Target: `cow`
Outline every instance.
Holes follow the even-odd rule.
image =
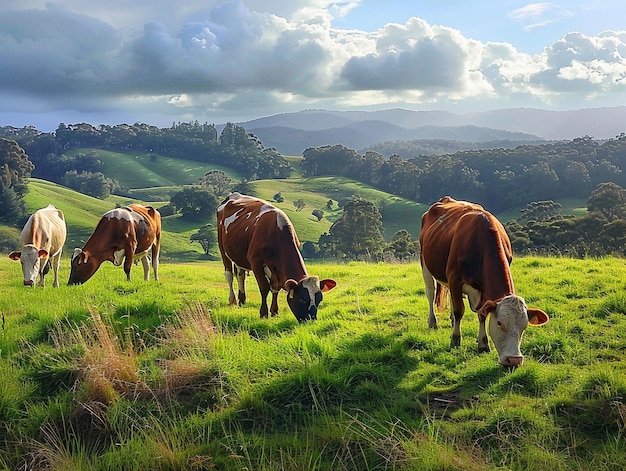
[[[159,212],[151,206],[145,206],[138,204],[132,204],[113,209],[105,213],[82,249],[76,248],[71,258],[71,270],[68,285],[82,284],[91,278],[104,261],[109,261],[117,266],[122,265],[128,281],[131,281],[131,267],[134,261],[142,260],[144,272],[144,280],[149,282],[150,274],[150,260],[151,258],[155,281],[158,281],[158,271],[161,234],[161,217]]]
[[[272,291],[272,300],[269,312],[273,316],[278,314],[278,294],[281,289],[287,291],[287,302],[292,312],[300,323],[317,318],[317,311],[322,298],[322,293],[331,290],[337,285],[333,279],[320,279],[316,276],[309,276],[299,249],[300,244],[292,223],[284,212],[263,200],[238,193],[232,193],[219,205],[216,212],[217,220],[218,244],[225,270],[224,274],[230,290],[229,301],[231,305],[246,303],[245,280],[247,272],[252,271],[257,281],[261,295],[260,318],[268,318],[267,294]],[[238,295],[236,299],[233,287],[233,280],[236,275],[238,286]]]
[[[451,348],[459,347],[461,342],[460,324],[465,310],[463,295],[467,296],[470,308],[477,313],[479,322],[478,340],[478,352],[490,352],[485,326],[489,314],[489,334],[499,355],[499,363],[504,366],[514,367],[522,365],[524,358],[520,349],[522,334],[528,325],[544,325],[549,319],[543,310],[527,308],[524,299],[516,295],[510,269],[512,254],[510,241],[502,224],[480,205],[463,201],[457,201],[447,195],[431,206],[422,217],[420,236],[421,253],[420,260],[429,306],[428,326],[437,329],[435,306],[441,308],[449,291],[452,303],[451,319],[452,323]]]
[[[54,275],[53,287],[59,287],[58,275],[60,266],[62,251],[66,240],[67,232],[66,224],[63,212],[51,204],[46,207],[38,210],[29,217],[21,233],[20,238],[21,251],[12,251],[8,256],[13,260],[20,260],[23,273],[23,285],[32,287],[36,285],[45,287],[45,276],[52,267]]]

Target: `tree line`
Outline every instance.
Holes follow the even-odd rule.
[[[626,133],[600,143],[588,136],[568,141],[552,142],[540,145],[523,145],[512,148],[485,149],[438,155],[424,155],[408,158],[395,154],[386,159],[381,153],[370,151],[363,154],[342,145],[324,146],[304,150],[302,167],[307,176],[337,175],[354,179],[391,193],[416,201],[433,202],[448,193],[458,199],[480,202],[491,211],[497,213],[512,207],[523,206],[534,201],[552,200],[569,197],[586,198],[600,183],[613,182],[622,187],[626,186]]]

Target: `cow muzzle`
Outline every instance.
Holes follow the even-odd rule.
[[[512,356],[508,356],[500,357],[500,363],[502,366],[515,368],[516,367],[522,366],[524,360],[524,356]]]
[[[33,280],[24,280],[23,283],[24,287],[25,286],[33,287],[34,285],[34,284]]]

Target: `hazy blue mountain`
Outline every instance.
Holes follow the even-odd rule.
[[[597,139],[613,138],[626,130],[626,107],[610,107],[563,111],[554,111],[526,108],[515,108],[463,114],[456,114],[446,111],[413,111],[399,108],[376,111],[352,111],[306,110],[294,113],[279,114],[239,123],[247,130],[258,136],[266,147],[275,147],[279,152],[289,155],[300,155],[306,148],[327,145],[342,144],[358,150],[386,141],[425,139],[442,139],[478,142],[505,140],[515,141],[568,140],[587,135]]]

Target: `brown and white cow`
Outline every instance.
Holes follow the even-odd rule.
[[[318,307],[322,299],[322,293],[330,290],[336,286],[336,282],[330,278],[321,280],[316,276],[309,276],[299,249],[299,241],[293,226],[286,214],[266,201],[234,192],[217,207],[218,243],[225,269],[225,277],[230,288],[229,303],[242,305],[246,302],[245,283],[246,273],[251,270],[255,275],[261,294],[260,317],[264,318],[268,317],[267,294],[272,291],[272,302],[269,311],[273,317],[278,314],[277,294],[282,288],[288,292],[287,301],[291,310],[299,322],[316,319]],[[234,296],[233,279],[236,274],[238,283],[238,299]]]
[[[21,251],[13,251],[8,256],[13,260],[20,260],[23,273],[23,284],[27,286],[45,286],[45,276],[52,267],[54,275],[54,288],[59,286],[58,276],[63,246],[66,240],[67,230],[63,212],[51,205],[40,209],[29,217],[21,233],[20,239]]]
[[[528,309],[523,298],[515,294],[510,268],[512,253],[510,241],[502,224],[480,205],[456,200],[447,196],[431,206],[423,216],[420,236],[421,252],[420,258],[429,306],[428,324],[432,328],[437,328],[434,306],[442,307],[448,287],[451,296],[453,329],[451,339],[451,347],[460,347],[461,337],[460,323],[464,313],[464,294],[468,297],[470,308],[478,314],[479,323],[478,342],[478,352],[490,352],[485,326],[486,318],[490,313],[489,332],[499,356],[499,363],[505,366],[519,366],[524,362],[520,347],[522,335],[528,324],[541,325],[548,321],[548,315],[540,309]]]
[[[82,284],[92,277],[104,261],[111,261],[115,266],[123,265],[128,281],[132,280],[130,273],[133,261],[142,260],[144,272],[144,280],[148,282],[150,275],[150,258],[152,262],[154,277],[158,282],[158,272],[161,231],[161,217],[159,212],[151,206],[145,206],[138,204],[132,204],[128,206],[112,209],[103,215],[92,234],[82,249],[75,248],[71,261],[71,270],[68,285]]]

